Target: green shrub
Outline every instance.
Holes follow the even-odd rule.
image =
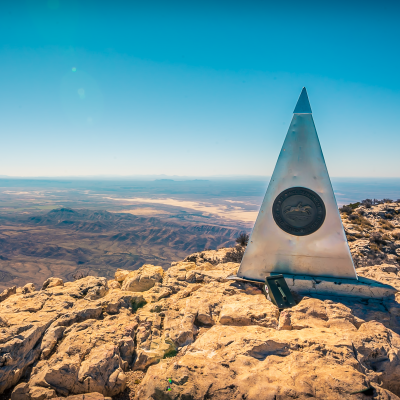
[[[235,241],[237,244],[244,247],[247,246],[249,239],[249,235],[244,232],[243,232],[239,234]]]
[[[143,306],[147,304],[147,303],[144,299],[138,301],[134,300],[132,302],[132,312],[134,312],[135,313],[138,309],[143,307]]]
[[[164,359],[166,358],[170,358],[175,357],[178,353],[179,352],[175,349],[171,349],[167,351],[164,355]]]
[[[240,263],[242,260],[244,254],[245,248],[239,245],[238,245],[232,250],[227,252],[225,256],[222,261],[224,263],[231,262]]]

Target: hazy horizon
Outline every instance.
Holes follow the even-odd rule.
[[[195,179],[200,180],[201,178],[216,179],[222,178],[223,179],[254,179],[258,180],[269,179],[272,175],[251,175],[247,174],[239,175],[241,174],[211,175],[169,175],[161,174],[115,175],[100,175],[42,175],[32,175],[34,176],[24,175],[17,176],[9,175],[0,175],[0,179],[78,179],[87,179],[91,180],[106,179],[136,179],[140,178],[143,179],[148,178],[157,179],[161,178],[170,179],[174,178],[177,179]],[[334,176],[330,175],[330,179],[357,180],[365,180],[369,179],[378,180],[400,180],[400,177],[382,176]]]

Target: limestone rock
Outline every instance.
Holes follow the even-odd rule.
[[[33,283],[30,283],[26,284],[26,285],[22,287],[21,292],[23,294],[31,293],[35,291],[36,289]]]
[[[10,296],[14,294],[16,294],[16,290],[17,290],[16,286],[14,286],[9,288],[8,288],[3,291],[0,295],[0,302],[1,302],[5,300]]]
[[[351,309],[340,303],[334,302],[331,300],[323,300],[305,297],[299,304],[291,308],[283,310],[280,315],[279,324],[279,330],[299,330],[309,328],[329,328],[334,330],[351,331],[356,331],[365,321],[351,314]]]
[[[15,385],[11,400],[44,400],[61,396],[70,400],[109,400],[129,386],[131,398],[141,399],[217,399],[257,400],[262,399],[363,399],[367,395],[350,393],[369,388],[374,399],[400,399],[400,294],[382,301],[370,299],[296,297],[297,305],[280,312],[261,292],[260,285],[226,280],[228,275],[237,273],[238,263],[216,263],[222,251],[207,251],[173,264],[169,270],[147,265],[136,271],[118,270],[115,280],[90,276],[59,286],[49,285],[42,291],[18,290],[0,303],[0,392]],[[400,288],[400,275],[396,264],[384,264],[358,268],[359,274]],[[20,379],[28,369],[27,382],[21,383]]]
[[[116,280],[109,280],[107,283],[107,287],[110,289],[121,289],[121,284]]]
[[[30,399],[29,392],[29,384],[25,382],[17,385],[13,390],[11,394],[11,400],[28,400]]]
[[[52,399],[56,397],[57,397],[55,390],[46,388],[44,387],[30,387],[29,392],[29,398],[32,400],[41,400]]]
[[[131,319],[129,311],[121,311],[117,316],[109,316],[102,320],[88,319],[73,325],[64,330],[63,339],[56,351],[49,359],[39,361],[32,371],[30,385],[37,386],[51,387],[59,393],[64,395],[95,391],[111,397],[125,389],[126,379],[124,372],[131,363],[134,349],[134,343],[132,337],[135,325]]]
[[[132,271],[120,269],[118,268],[116,272],[115,273],[115,280],[118,282],[122,283],[126,278]]]
[[[382,388],[374,381],[374,377],[370,378],[362,372],[363,368],[355,358],[352,341],[347,336],[328,332],[317,328],[298,331],[280,331],[259,326],[244,326],[240,327],[217,325],[207,331],[176,360],[163,360],[158,364],[150,367],[135,398],[142,400],[156,398],[158,393],[163,393],[163,399],[185,398],[198,399],[210,398],[221,399],[260,399],[261,392],[263,399],[313,398],[322,399],[349,399],[352,392],[373,386],[378,398],[397,399],[391,392],[385,389],[390,383],[385,383]],[[371,333],[370,340],[376,340],[390,348],[390,341]],[[397,360],[394,353],[393,358],[388,360],[386,364],[397,371]]]
[[[235,295],[230,297],[229,302],[224,303],[219,314],[219,323],[225,325],[233,325],[237,326],[256,325],[274,328],[278,328],[279,310],[275,305],[268,301],[263,294],[249,296],[241,294],[242,295]]]
[[[398,268],[394,265],[384,264],[379,265],[370,266],[359,268],[357,270],[357,274],[366,278],[372,279],[392,286],[399,290],[400,290],[400,281],[398,273],[400,272]]]
[[[91,290],[98,291],[105,294],[106,279],[102,278],[87,277],[63,286],[55,286],[41,291],[24,294],[15,294],[0,303],[0,361],[1,365],[0,384],[0,392],[17,384],[21,377],[29,366],[42,358],[35,368],[43,364],[51,365],[53,358],[61,357],[59,350],[56,346],[62,337],[66,343],[67,336],[75,329],[81,329],[86,321],[96,322],[100,324],[97,330],[99,335],[106,335],[100,326],[105,330],[114,329],[115,340],[122,340],[127,336],[132,336],[132,322],[130,317],[133,301],[143,301],[143,296],[117,291],[122,294],[108,293],[102,298],[95,300],[91,300],[87,298]],[[114,393],[124,387],[122,374],[118,379],[114,375],[111,379],[108,375],[106,386],[106,391]],[[118,319],[121,323],[117,327],[111,328],[113,324],[106,318],[115,318],[111,316],[98,320],[103,313],[118,313]],[[131,362],[129,351],[125,351],[118,366],[125,366]],[[64,394],[68,391],[61,385],[53,389],[59,394]],[[49,387],[48,383],[44,385],[29,382],[29,387],[34,386]],[[133,351],[133,341],[131,337],[132,344],[128,346]],[[93,348],[101,344],[92,343]],[[109,380],[115,379],[114,384]],[[127,345],[123,344],[124,350]]]
[[[137,358],[134,367],[135,370],[142,370],[153,364],[157,363],[167,355],[175,351],[176,347],[171,339],[165,337],[162,333],[162,315],[145,310],[137,316],[137,320],[138,326],[136,336],[136,340],[137,350],[136,348]]]
[[[172,293],[171,289],[159,286],[158,287],[156,282],[156,285],[152,288],[145,292],[143,292],[143,296],[147,303],[152,303],[157,302],[163,298],[169,297]]]
[[[161,282],[164,274],[164,270],[160,266],[156,266],[145,264],[140,268],[136,271],[131,271],[128,275],[124,280],[121,289],[127,291],[138,292],[142,292],[146,291],[150,289],[157,283]]]
[[[45,289],[54,287],[59,286],[64,286],[63,280],[59,278],[52,277],[50,278],[49,278],[43,283],[42,290],[46,290]]]
[[[56,399],[58,400],[105,400],[112,400],[112,398],[110,397],[104,397],[101,393],[95,392],[90,392],[92,393],[87,393],[83,394],[75,395],[59,398]]]
[[[197,264],[193,262],[181,262],[177,263],[171,263],[173,264],[165,273],[163,281],[163,287],[168,287],[175,293],[188,285],[188,283],[197,283],[224,282],[229,275],[236,274],[239,264],[237,263],[222,263],[217,265],[213,265],[208,262]]]

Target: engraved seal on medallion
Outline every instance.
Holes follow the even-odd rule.
[[[324,202],[318,194],[309,189],[301,187],[294,187],[285,190],[278,195],[274,201],[272,211],[275,222],[281,229],[290,234],[298,236],[303,236],[311,234],[317,231],[322,225],[325,219],[326,213]]]

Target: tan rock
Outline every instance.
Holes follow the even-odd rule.
[[[118,268],[116,272],[115,273],[115,280],[118,282],[122,283],[126,278],[132,271],[121,269]]]
[[[126,385],[126,377],[124,371],[131,364],[134,348],[133,335],[136,324],[131,317],[131,313],[125,309],[121,309],[117,315],[109,316],[102,320],[88,319],[82,322],[74,324],[64,331],[63,338],[56,351],[48,360],[42,360],[37,363],[32,372],[29,384],[33,386],[46,386],[54,389],[60,394],[64,395],[95,391],[108,396],[112,396],[124,390]]]
[[[162,393],[165,399],[183,398],[202,399],[206,398],[225,399],[240,399],[259,400],[261,392],[263,399],[313,398],[322,399],[351,399],[351,392],[374,386],[379,398],[394,399],[398,397],[380,387],[360,371],[360,365],[354,355],[352,341],[344,335],[340,335],[315,328],[298,331],[278,331],[274,329],[257,326],[229,326],[215,325],[192,344],[181,357],[169,361],[165,360],[156,365],[150,367],[135,398],[143,400],[154,398],[156,393]],[[393,358],[387,362],[397,371],[397,360]],[[384,345],[390,346],[387,340]],[[377,336],[371,336],[372,341]]]
[[[283,310],[280,315],[279,324],[279,330],[298,330],[308,328],[326,328],[355,331],[365,321],[351,314],[351,309],[340,303],[329,300],[324,301],[317,299],[305,297],[299,304],[291,308]]]
[[[26,284],[26,285],[22,287],[21,292],[22,294],[26,294],[34,292],[36,289],[33,283],[30,283]]]
[[[29,394],[29,398],[32,400],[41,400],[52,399],[58,396],[57,395],[55,391],[56,390],[46,388],[44,387],[30,387]]]
[[[371,321],[361,325],[358,331],[353,333],[350,337],[355,350],[355,356],[359,363],[368,371],[368,375],[371,380],[380,384],[383,388],[387,389],[396,394],[400,394],[400,336],[396,334],[379,322]]]
[[[130,272],[123,282],[121,289],[127,291],[138,292],[142,292],[146,291],[150,289],[157,283],[161,282],[164,274],[162,267],[145,264],[140,268],[136,271]]]
[[[9,297],[14,294],[16,294],[17,289],[16,286],[15,286],[8,288],[3,291],[0,295],[0,302],[4,301],[5,300]]]
[[[224,263],[213,265],[208,262],[204,262],[200,264],[197,264],[193,262],[181,262],[177,263],[174,263],[165,273],[163,281],[163,287],[169,287],[174,293],[186,287],[188,283],[201,283],[220,282],[224,282],[229,275],[236,274],[239,264],[235,263]]]
[[[184,289],[167,300],[168,305],[165,309],[164,331],[166,337],[172,340],[178,348],[193,343],[198,332],[197,325],[206,325],[210,326],[215,324],[238,325],[256,325],[277,327],[279,313],[277,308],[262,295],[248,295],[245,291],[249,288],[243,285],[241,289],[231,281],[222,284],[213,282],[206,285],[190,284]]]
[[[88,277],[36,292],[13,294],[0,303],[0,390],[16,385],[29,365],[34,365],[28,383],[19,384],[12,393],[12,400],[44,400],[58,395],[73,400],[104,400],[104,396],[114,396],[130,385],[130,396],[135,392],[136,399],[248,399],[361,399],[367,396],[353,392],[372,387],[375,399],[395,400],[400,392],[400,295],[383,301],[348,298],[319,299],[297,296],[297,306],[281,312],[262,294],[258,285],[225,280],[227,276],[237,271],[238,263],[215,264],[213,251],[174,264],[164,273],[160,267],[144,266],[137,271],[122,271],[119,279],[108,281],[104,278]],[[382,265],[357,269],[364,275],[399,286],[400,277],[397,265]],[[124,273],[123,286],[130,290],[121,290],[120,280]]]
[[[279,309],[269,301],[266,298],[263,294],[249,296],[241,294],[241,295],[230,296],[229,301],[223,305],[219,315],[219,323],[225,325],[234,325],[238,326],[253,325],[258,325],[266,327],[276,328],[278,327]]]
[[[167,355],[176,351],[176,347],[171,339],[162,334],[162,318],[160,314],[143,310],[137,317],[138,326],[136,336],[137,350],[136,348],[137,358],[134,367],[135,370],[143,370],[149,366],[158,362]]]
[[[40,348],[41,352],[41,359],[45,358],[49,357],[48,356],[54,348],[58,341],[62,336],[64,331],[67,328],[64,326],[59,326],[55,325],[51,325],[47,331],[45,333],[42,340]]]
[[[25,382],[18,384],[13,390],[11,394],[11,400],[28,400],[30,399],[29,392],[29,384]]]
[[[25,294],[15,294],[0,303],[0,321],[2,325],[0,333],[0,362],[2,369],[0,376],[0,392],[17,384],[27,367],[37,361],[43,352],[43,362],[47,362],[46,358],[51,354],[62,335],[68,327],[74,326],[87,320],[95,320],[101,316],[103,312],[108,310],[110,302],[116,313],[121,309],[131,309],[133,300],[140,298],[128,293],[119,297],[111,293],[107,299],[102,298],[92,301],[86,298],[91,289],[98,290],[99,287],[105,287],[106,282],[104,278],[87,277],[74,282],[67,286],[57,286],[41,291]],[[125,324],[130,325],[131,321],[127,319]],[[33,386],[44,386],[42,385],[29,385]],[[118,332],[124,328],[119,328]]]
[[[378,281],[379,282],[390,285],[394,287],[400,291],[400,280],[398,274],[399,270],[396,266],[387,264],[380,264],[382,265],[369,266],[367,267],[357,268],[357,274],[360,276]]]
[[[169,297],[172,293],[171,289],[159,286],[154,286],[154,287],[145,292],[143,292],[143,296],[146,302],[148,303],[152,303],[157,302],[163,298]]]
[[[88,393],[75,395],[65,397],[59,399],[68,400],[112,400],[112,398],[110,397],[104,397],[101,393],[93,392],[92,393]]]
[[[107,283],[107,287],[110,289],[121,289],[121,284],[116,280],[108,280]]]
[[[58,286],[64,286],[63,280],[60,278],[50,277],[52,278],[49,278],[43,283],[42,290],[49,289],[47,288],[52,288]]]

